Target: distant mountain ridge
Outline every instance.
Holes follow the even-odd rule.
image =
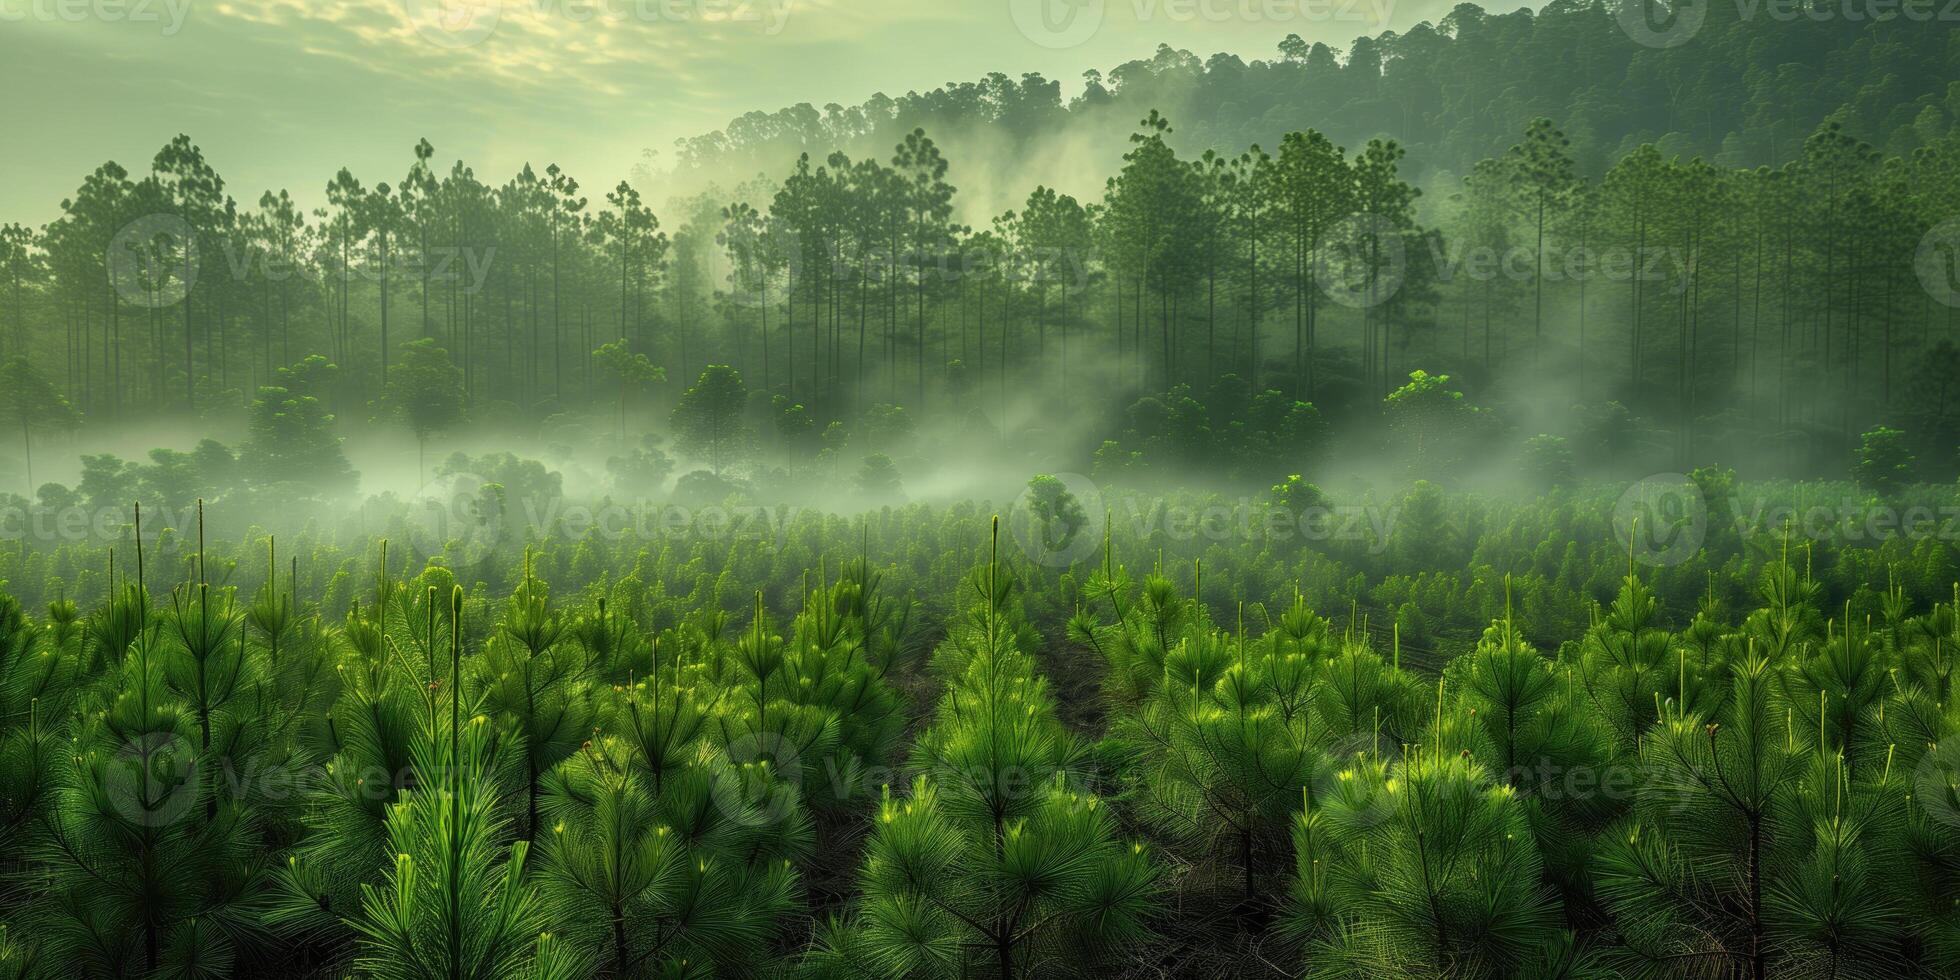
[[[1803,139],[1829,118],[1889,155],[1904,156],[1943,130],[1960,109],[1960,5],[1945,11],[1950,0],[1909,0],[1889,7],[1864,0],[1786,5],[1765,0],[1720,0],[1648,11],[1595,0],[1555,0],[1540,10],[1493,14],[1466,2],[1437,22],[1356,39],[1344,52],[1288,34],[1270,58],[1249,60],[1223,53],[1204,58],[1168,46],[1106,72],[1086,72],[1080,91],[1065,96],[1061,82],[1034,74],[1013,78],[1001,73],[896,97],[878,94],[853,107],[799,105],[744,114],[719,131],[677,142],[678,169],[704,176],[782,172],[802,153],[883,156],[912,128],[925,127],[970,178],[988,168],[990,149],[1021,174],[1011,182],[1020,189],[1041,179],[1086,193],[1116,170],[1127,133],[1152,109],[1162,110],[1174,123],[1173,145],[1184,155],[1275,145],[1285,132],[1313,127],[1351,148],[1379,135],[1401,142],[1417,180],[1437,170],[1459,173],[1510,146],[1529,119],[1548,115],[1569,135],[1580,172],[1596,175],[1641,142],[1730,166],[1777,165],[1798,154]]]

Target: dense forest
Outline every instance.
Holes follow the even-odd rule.
[[[136,167],[106,161],[40,226],[0,225],[0,980],[262,976],[420,980],[768,977],[1818,978],[1946,977],[1960,944],[1960,81],[1960,36],[1939,16],[1783,16],[1768,8],[1563,1],[1499,15],[1475,7],[1336,49],[1287,34],[1265,60],[1164,47],[1073,85],[1005,73],[851,105],[757,111],[590,185],[549,161],[490,176],[419,141],[391,174],[323,168],[259,195],[231,185],[188,134]]]

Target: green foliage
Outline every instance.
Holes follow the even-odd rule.
[[[654,364],[644,354],[634,351],[625,339],[608,342],[592,352],[594,358],[602,369],[613,376],[618,386],[618,408],[619,438],[624,438],[628,397],[631,392],[665,380],[665,369]]]
[[[43,877],[34,890],[38,943],[48,958],[107,974],[158,970],[229,973],[255,935],[252,896],[262,882],[258,821],[265,815],[229,790],[220,770],[244,771],[268,760],[275,747],[255,741],[264,722],[247,714],[266,705],[235,702],[229,678],[240,662],[228,647],[229,613],[221,607],[215,625],[206,618],[201,587],[196,601],[184,597],[166,614],[170,627],[143,628],[102,675],[103,685],[66,725],[74,744],[57,760],[49,757],[48,794],[38,816],[29,853],[39,854]],[[217,684],[199,689],[216,665]],[[30,740],[39,724],[29,721]]]
[[[437,477],[471,476],[501,488],[510,501],[530,501],[539,505],[563,496],[563,477],[536,460],[521,458],[509,452],[490,453],[474,457],[459,452],[451,454],[436,467]]]
[[[1322,689],[1321,668],[1339,646],[1325,623],[1298,602],[1259,640],[1212,629],[1198,605],[1176,595],[1169,580],[1156,574],[1133,586],[1126,574],[1107,565],[1086,585],[1085,596],[1094,601],[1069,624],[1075,639],[1101,654],[1112,672],[1106,687],[1124,710],[1112,731],[1136,766],[1128,777],[1147,817],[1166,838],[1200,851],[1230,854],[1238,865],[1245,900],[1259,897],[1255,868],[1283,844],[1290,809],[1324,769],[1332,742],[1364,732],[1319,728],[1314,704]],[[1115,621],[1100,626],[1097,612],[1106,611]]]
[[[1014,597],[1014,586],[997,560],[971,574],[962,595],[965,610],[933,658],[948,688],[918,746],[922,774],[897,798],[887,785],[865,853],[857,919],[826,940],[815,953],[820,967],[887,976],[960,976],[977,964],[1004,977],[1034,975],[1111,958],[1144,935],[1157,889],[1157,872],[1143,844],[1122,842],[1112,811],[1097,795],[1081,790],[1083,748],[1061,728],[1047,684],[1034,672],[1030,632]]]
[[[1189,385],[1179,385],[1162,394],[1142,397],[1127,408],[1128,426],[1121,441],[1108,441],[1093,455],[1098,476],[1130,478],[1124,482],[1135,485],[1139,476],[1155,477],[1151,482],[1166,485],[1183,479],[1194,468],[1221,467],[1233,475],[1256,479],[1272,472],[1275,461],[1292,464],[1309,460],[1325,432],[1319,412],[1311,403],[1288,398],[1278,390],[1267,389],[1251,395],[1246,384],[1233,374],[1218,377],[1209,395],[1209,404],[1200,404]]]
[[[525,799],[524,839],[538,840],[540,782],[544,774],[575,752],[591,733],[596,712],[590,683],[597,665],[586,645],[574,642],[565,620],[551,608],[547,584],[527,574],[507,603],[497,630],[474,665],[480,673],[481,709],[503,726],[510,752],[522,754],[521,788]]]
[[[1289,474],[1282,483],[1274,485],[1271,489],[1272,500],[1275,505],[1293,513],[1298,514],[1323,505],[1325,500],[1325,495],[1318,486],[1304,480],[1300,474]]]
[[[1390,429],[1395,439],[1394,448],[1399,458],[1416,474],[1426,476],[1447,472],[1468,457],[1489,422],[1489,411],[1466,403],[1463,392],[1449,388],[1450,377],[1417,370],[1409,374],[1409,383],[1387,394],[1385,403]]]
[[[1574,456],[1564,437],[1540,433],[1528,439],[1524,445],[1522,462],[1526,477],[1534,487],[1542,489],[1571,485],[1574,479]]]
[[[671,424],[676,434],[678,449],[707,463],[718,478],[726,466],[744,459],[751,450],[751,435],[744,417],[748,392],[740,373],[725,365],[710,365],[684,393],[673,410]]]
[[[671,238],[628,181],[589,213],[578,181],[555,165],[490,184],[464,163],[438,175],[431,144],[418,142],[399,181],[334,174],[317,221],[277,191],[242,209],[188,136],[174,137],[142,174],[104,163],[38,232],[11,224],[0,252],[0,312],[34,409],[106,423],[167,412],[248,424],[237,483],[277,504],[353,485],[334,443],[332,412],[369,404],[426,439],[470,414],[569,453],[607,411],[627,446],[628,399],[671,371],[696,378],[671,409],[677,447],[716,474],[755,461],[760,487],[851,475],[836,462],[879,451],[914,466],[946,424],[962,426],[980,465],[1086,469],[1130,485],[1201,482],[1239,492],[1320,467],[1328,435],[1393,446],[1408,475],[1455,484],[1496,447],[1495,424],[1533,403],[1572,407],[1542,434],[1568,440],[1579,473],[1635,476],[1724,458],[1754,475],[1834,472],[1832,457],[1870,425],[1903,426],[1928,478],[1952,475],[1954,417],[1937,231],[1960,163],[1947,48],[1887,20],[1840,26],[1760,18],[1712,40],[1748,70],[1773,73],[1791,51],[1896,84],[1808,84],[1799,122],[1732,106],[1709,113],[1706,79],[1666,86],[1684,52],[1606,44],[1615,10],[1586,4],[1507,21],[1469,7],[1434,30],[1358,40],[1349,57],[1291,38],[1277,60],[1208,59],[1170,48],[1088,82],[1077,100],[1041,77],[998,78],[816,116],[792,109],[686,145],[684,170],[734,155],[738,172],[788,175],[682,198]],[[1105,130],[1112,120],[1137,126],[1096,201],[1036,185],[1016,210],[954,223],[973,208],[951,183],[944,127],[1003,127],[1022,148]],[[1463,114],[1445,92],[1532,44],[1588,51],[1581,72],[1518,58],[1566,102]],[[1031,457],[1060,417],[1089,420],[1073,461]],[[1525,465],[1534,483],[1569,484],[1555,453],[1539,444]],[[195,256],[259,257],[192,284]],[[1654,106],[1706,124],[1691,131],[1641,122]],[[1387,103],[1400,106],[1402,143],[1375,137]],[[1604,103],[1583,94],[1597,76],[1628,80]],[[1488,411],[1448,411],[1428,387],[1473,400]],[[167,217],[173,226],[136,243],[118,234]],[[1160,107],[1190,104],[1191,121],[1174,129]],[[1422,190],[1442,184],[1442,201],[1417,213]]]
[[[1401,516],[1381,549],[1263,537],[1189,542],[1112,520],[1097,564],[1061,570],[1003,555],[970,572],[989,511],[970,505],[798,517],[773,537],[552,535],[488,557],[480,570],[393,569],[372,541],[346,553],[328,535],[207,541],[146,526],[142,566],[119,540],[112,580],[105,547],[0,548],[0,611],[0,845],[20,870],[0,893],[0,965],[13,975],[264,974],[294,968],[401,975],[861,976],[1131,973],[1189,950],[1225,956],[1228,929],[1259,929],[1265,958],[1312,976],[1910,976],[1936,973],[1960,946],[1960,833],[1950,779],[1960,627],[1950,543],[1926,539],[1868,540],[1782,528],[1713,535],[1679,566],[1630,566],[1610,519],[1620,487],[1515,502],[1423,487],[1389,501]],[[1847,492],[1742,482],[1706,467],[1692,479],[1713,500]],[[1149,574],[1131,575],[1117,552],[1151,555]],[[510,459],[512,482],[550,477]],[[1906,506],[1945,488],[1904,487]]]
[[[1264,58],[1201,57],[1171,46],[1068,87],[1036,75],[987,78],[825,112],[794,106],[683,142],[678,171],[708,189],[677,201],[670,236],[629,180],[594,201],[557,165],[489,178],[462,161],[438,173],[432,144],[416,142],[396,175],[332,173],[317,216],[284,191],[242,193],[182,134],[135,171],[107,162],[80,179],[44,228],[6,225],[0,246],[0,338],[38,382],[8,385],[48,412],[62,398],[92,426],[169,413],[251,424],[242,475],[256,489],[348,488],[327,415],[367,404],[415,415],[418,437],[439,431],[456,403],[562,448],[619,400],[618,442],[627,444],[626,400],[654,378],[716,365],[737,373],[771,411],[689,410],[689,418],[775,423],[786,483],[835,466],[812,458],[834,424],[859,437],[847,459],[884,451],[920,482],[917,433],[980,420],[999,437],[979,462],[1086,469],[1127,481],[1171,483],[1195,472],[1244,490],[1317,469],[1323,421],[1361,444],[1383,441],[1377,403],[1417,364],[1512,418],[1529,402],[1577,409],[1555,427],[1589,478],[1598,464],[1634,476],[1724,458],[1752,474],[1837,472],[1844,445],[1875,424],[1902,426],[1930,478],[1952,475],[1955,418],[1939,234],[1960,168],[1952,48],[1896,19],[1747,18],[1713,25],[1689,47],[1626,45],[1614,4],[1581,3],[1511,17],[1468,6],[1425,28],[1356,39],[1342,49],[1289,36]],[[1435,432],[1415,397],[1390,403],[1387,434],[1421,478],[1453,483],[1492,446],[1481,433]],[[946,150],[998,135],[1012,158],[1088,170],[1056,177],[1094,198],[978,172],[979,202],[950,182],[974,163]],[[1065,416],[1093,423],[1072,460],[1027,459],[1023,445]],[[1736,77],[1770,78],[1792,63],[1831,64],[1827,72],[1732,98]],[[715,474],[747,460],[738,440],[700,455]],[[438,335],[454,370],[424,372]],[[988,199],[1023,202],[1007,213],[977,211]],[[1733,79],[1697,70],[1708,62],[1737,65]],[[782,175],[730,186],[727,174]],[[1543,99],[1489,98],[1512,87]]]
[[[859,468],[852,477],[852,487],[866,503],[877,504],[897,502],[903,499],[902,481],[897,466],[890,457],[882,453],[874,453],[864,457]]]
[[[902,405],[878,404],[868,409],[858,423],[856,435],[864,447],[875,452],[902,455],[909,447],[914,434],[914,420]]]
[[[1061,480],[1051,475],[1042,474],[1031,478],[1027,486],[1027,507],[1030,515],[1039,528],[1039,542],[1049,552],[1059,552],[1068,547],[1089,520],[1080,503]]]
[[[1688,694],[1679,677],[1686,658],[1674,653],[1668,632],[1659,626],[1659,606],[1650,587],[1629,574],[1613,602],[1582,636],[1574,668],[1598,718],[1611,727],[1620,744],[1630,744],[1660,717],[1663,698],[1681,699]]]
[[[338,369],[324,357],[313,354],[293,367],[280,369],[275,384],[260,388],[248,416],[248,439],[240,453],[240,465],[246,479],[255,486],[290,492],[303,497],[350,489],[357,480],[333,431],[335,417],[320,401]]]
[[[32,440],[36,434],[44,434],[74,425],[79,419],[77,412],[46,377],[24,357],[15,354],[0,364],[0,426],[19,432],[22,441],[27,490],[35,489],[32,474]]]
[[[576,954],[542,928],[546,922],[543,905],[528,875],[529,843],[503,843],[504,828],[496,811],[496,785],[485,777],[484,755],[489,751],[480,718],[471,720],[454,743],[461,745],[462,756],[440,754],[425,741],[416,769],[422,787],[391,808],[387,820],[389,846],[395,859],[380,885],[364,885],[360,913],[353,925],[360,938],[355,966],[366,974],[398,980],[433,980],[444,977],[568,980],[582,973]]]
[[[1951,340],[1939,340],[1931,349],[1922,351],[1910,367],[1901,412],[1902,427],[1909,435],[1914,452],[1930,479],[1951,477],[1960,466],[1960,452],[1953,447],[1960,446],[1960,397],[1960,351]]]
[[[432,434],[453,428],[467,418],[467,396],[462,384],[462,373],[450,360],[448,352],[436,346],[433,338],[423,338],[400,346],[400,360],[391,369],[381,406],[387,414],[407,426],[423,449]]]
[[[613,480],[615,489],[623,495],[647,492],[662,485],[675,466],[671,457],[657,447],[646,446],[629,449],[625,455],[608,457],[606,467]]]
[[[550,776],[546,811],[553,823],[540,845],[540,885],[553,921],[560,923],[573,947],[600,951],[596,966],[616,974],[659,976],[761,976],[772,961],[770,948],[780,921],[797,909],[796,877],[789,858],[755,854],[766,838],[738,822],[699,820],[718,812],[716,779],[694,770],[652,784],[628,743],[610,741],[584,750]]]
[[[893,675],[911,656],[914,603],[881,594],[881,576],[862,561],[846,567],[836,581],[810,592],[796,621],[794,635],[780,651],[779,667],[765,673],[749,670],[758,682],[751,695],[758,707],[755,734],[792,749],[802,769],[801,780],[810,803],[829,812],[861,806],[869,774],[887,769],[893,762],[905,720],[898,692],[890,685]],[[779,700],[774,727],[764,727],[763,704]],[[760,681],[779,673],[781,679],[772,689]],[[755,657],[744,655],[743,664],[757,664]],[[744,642],[770,644],[751,635]]]
[[[1680,958],[1712,957],[1755,972],[1822,968],[1876,976],[1897,953],[1896,892],[1881,877],[1894,869],[1875,848],[1887,846],[1883,797],[1897,797],[1880,786],[1855,786],[1837,762],[1820,754],[1805,757],[1787,729],[1771,666],[1759,657],[1736,662],[1726,679],[1725,703],[1713,713],[1671,713],[1641,739],[1641,756],[1651,780],[1638,799],[1635,818],[1607,840],[1599,880],[1602,897],[1628,931],[1625,953],[1636,969],[1659,972]],[[1813,891],[1814,875],[1820,873],[1833,883]]]
[[[1528,972],[1545,960],[1555,960],[1562,943],[1553,902],[1541,879],[1541,861],[1522,802],[1510,787],[1493,783],[1478,764],[1462,755],[1427,746],[1393,765],[1364,759],[1340,772],[1326,798],[1311,801],[1296,820],[1295,839],[1300,880],[1291,930],[1306,941],[1308,966],[1318,976],[1380,975],[1506,977]]]
[[[120,508],[135,495],[137,473],[132,465],[111,454],[95,454],[82,456],[82,475],[76,488],[91,509]]]
[[[1860,487],[1881,495],[1892,493],[1912,480],[1915,459],[1906,442],[1904,432],[1881,425],[1862,434],[1851,471],[1854,479]]]

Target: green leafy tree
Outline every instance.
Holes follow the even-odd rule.
[[[0,424],[13,428],[20,433],[23,452],[26,487],[31,492],[34,488],[32,461],[32,443],[36,434],[44,434],[75,425],[79,415],[48,379],[31,365],[24,356],[15,355],[0,365]]]
[[[1549,118],[1539,117],[1529,122],[1522,142],[1511,147],[1505,155],[1513,192],[1534,238],[1534,257],[1533,360],[1535,365],[1543,352],[1543,308],[1545,241],[1548,228],[1555,228],[1577,185],[1573,162],[1568,153],[1570,141]]]
[[[120,510],[136,498],[139,468],[112,454],[85,454],[81,457],[82,475],[76,486],[86,505],[92,509],[105,510]]]
[[[1062,481],[1051,475],[1043,474],[1032,477],[1027,486],[1029,514],[1037,525],[1043,547],[1050,552],[1058,552],[1067,548],[1089,520],[1080,503]]]
[[[451,683],[448,711],[433,711],[415,746],[416,789],[387,811],[388,845],[393,857],[381,883],[362,886],[361,906],[352,924],[360,939],[356,967],[375,976],[407,980],[525,978],[529,980],[568,980],[581,974],[581,958],[560,939],[544,931],[548,920],[529,868],[530,843],[522,840],[507,843],[507,825],[498,808],[499,793],[488,718],[462,709],[460,685]],[[452,642],[448,677],[461,678],[460,643]],[[460,621],[461,591],[457,591],[450,621]]]
[[[144,499],[169,512],[176,512],[192,504],[201,494],[191,454],[159,447],[149,452],[150,464],[137,467],[140,491]]]
[[[418,443],[418,481],[426,481],[426,447],[431,435],[459,426],[467,417],[467,398],[460,371],[449,358],[448,352],[436,346],[433,338],[423,338],[402,345],[400,362],[387,382],[383,400],[384,411],[410,428]]]
[[[1083,754],[1055,717],[1052,694],[1035,672],[1029,646],[1034,634],[1014,599],[1012,586],[997,562],[976,570],[965,587],[968,610],[933,657],[949,688],[918,747],[924,770],[901,797],[887,787],[870,836],[860,880],[864,898],[854,920],[834,926],[820,940],[814,959],[837,972],[939,977],[969,976],[975,968],[1006,978],[1042,975],[1067,967],[1097,963],[1145,936],[1157,888],[1157,872],[1143,844],[1121,841],[1113,813],[1100,798],[1077,788]]]
[[[1574,668],[1596,717],[1608,726],[1620,746],[1632,746],[1647,728],[1658,720],[1665,698],[1684,694],[1678,668],[1686,662],[1673,655],[1671,637],[1660,624],[1661,608],[1651,587],[1630,573],[1623,578],[1615,600],[1598,615],[1581,638]]]
[[[1021,230],[1018,241],[1029,253],[1031,285],[1037,296],[1035,356],[1045,369],[1048,359],[1048,335],[1051,322],[1058,334],[1059,352],[1056,366],[1060,400],[1065,407],[1069,399],[1069,350],[1071,302],[1088,288],[1087,277],[1092,232],[1088,213],[1073,197],[1037,186],[1019,215]],[[1051,293],[1056,297],[1060,309],[1051,315],[1047,308]]]
[[[1624,935],[1625,972],[1656,976],[1707,967],[1756,978],[1814,971],[1863,976],[1886,976],[1899,960],[1901,898],[1909,890],[1892,877],[1906,867],[1896,834],[1897,785],[1880,778],[1855,782],[1827,744],[1808,754],[1787,728],[1792,706],[1778,696],[1775,669],[1761,657],[1747,657],[1710,682],[1723,696],[1712,713],[1673,710],[1642,738],[1641,757],[1648,777],[1629,823],[1606,837],[1597,889]]]
[[[1289,474],[1285,480],[1271,488],[1272,503],[1297,517],[1309,509],[1325,505],[1325,495],[1318,486],[1305,480],[1300,474]]]
[[[656,783],[635,760],[630,745],[610,738],[582,750],[546,777],[545,812],[552,824],[539,842],[539,879],[549,920],[580,948],[600,951],[595,964],[615,976],[765,975],[778,964],[773,947],[783,923],[795,913],[797,876],[789,859],[766,845],[773,835],[751,823],[771,816],[759,810],[730,810],[731,790],[703,764]]]
[[[357,479],[342,450],[340,438],[334,434],[335,417],[320,399],[338,370],[324,356],[312,355],[295,366],[281,369],[273,385],[261,387],[248,414],[248,438],[240,454],[240,464],[247,480],[256,487],[293,487],[305,496],[351,489]]]
[[[266,756],[228,751],[234,739],[250,745],[253,733],[243,717],[252,711],[284,713],[279,705],[236,702],[238,668],[249,655],[236,649],[228,608],[209,609],[209,588],[200,584],[177,596],[163,623],[135,588],[118,599],[116,645],[107,649],[100,708],[76,716],[56,793],[37,827],[45,854],[36,903],[45,920],[41,927],[64,962],[103,974],[231,972],[255,934],[257,910],[250,899],[264,882],[263,865],[250,857],[259,847],[253,800],[232,791],[219,774],[228,765],[240,772],[266,761]]]
[[[199,495],[210,498],[222,497],[237,486],[236,455],[231,449],[213,439],[205,439],[199,441],[190,454],[190,462]]]
[[[1243,900],[1251,904],[1263,900],[1257,873],[1265,855],[1284,847],[1290,814],[1326,766],[1313,707],[1320,663],[1336,646],[1324,622],[1297,603],[1279,627],[1256,639],[1212,629],[1198,603],[1175,594],[1168,579],[1152,574],[1130,593],[1127,574],[1112,572],[1109,563],[1088,585],[1092,609],[1107,609],[1119,616],[1113,624],[1100,628],[1083,612],[1071,624],[1071,633],[1106,659],[1122,712],[1113,730],[1137,762],[1128,777],[1148,819],[1193,855],[1230,854],[1238,864]]]
[[[914,308],[916,383],[916,405],[922,410],[926,404],[926,380],[928,307],[933,298],[929,284],[938,281],[932,270],[949,242],[948,218],[952,215],[954,188],[944,178],[950,165],[922,128],[914,128],[895,149],[890,166],[900,189],[905,226],[903,253],[913,268],[913,295],[911,304]]]
[[[0,334],[0,341],[4,341],[7,349],[1,349],[9,358],[24,348],[26,339],[25,286],[36,277],[37,270],[31,247],[36,236],[27,228],[15,222],[0,226],[0,281],[7,287],[8,311],[8,323],[6,331]]]
[[[1510,615],[1491,625],[1472,652],[1451,662],[1444,675],[1455,706],[1469,721],[1463,741],[1493,779],[1514,791],[1524,803],[1549,881],[1562,896],[1585,895],[1591,886],[1592,841],[1623,811],[1623,803],[1610,794],[1593,792],[1590,781],[1619,761],[1610,731],[1573,683],[1569,664],[1562,667],[1530,646]]]
[[[1897,408],[1921,462],[1930,473],[1949,478],[1960,463],[1960,454],[1953,447],[1960,446],[1960,350],[1949,340],[1941,340],[1914,362],[1907,375],[1906,396]]]
[[[1522,452],[1522,463],[1526,475],[1536,487],[1543,489],[1562,486],[1571,486],[1575,472],[1572,452],[1563,436],[1539,434],[1527,439]]]
[[[1371,139],[1351,162],[1354,214],[1338,223],[1329,236],[1330,274],[1320,287],[1362,308],[1364,380],[1376,391],[1387,391],[1395,374],[1392,364],[1395,320],[1420,294],[1427,298],[1430,243],[1423,242],[1415,223],[1415,202],[1422,192],[1399,175],[1404,149],[1394,140]]]
[[[655,365],[645,355],[632,351],[628,342],[622,338],[603,345],[593,352],[601,369],[612,375],[618,384],[618,409],[616,438],[623,443],[628,397],[631,392],[665,380],[665,370]]]
[[[1317,347],[1321,293],[1319,278],[1325,264],[1321,252],[1330,229],[1354,209],[1354,192],[1343,149],[1316,130],[1288,133],[1283,139],[1272,170],[1276,228],[1284,243],[1285,279],[1293,308],[1294,332],[1293,372],[1296,398],[1315,398],[1314,360]]]
[[[901,476],[895,463],[883,453],[874,453],[863,458],[860,468],[852,477],[852,488],[869,503],[888,503],[903,499]]]
[[[528,571],[525,577],[508,602],[496,634],[491,638],[478,662],[484,707],[509,733],[511,743],[522,756],[521,790],[524,798],[524,839],[539,840],[541,778],[575,751],[591,734],[595,707],[589,681],[596,665],[585,646],[571,641],[567,622],[551,608],[548,586]]]
[[[1299,877],[1289,932],[1306,942],[1308,971],[1321,976],[1502,977],[1525,975],[1600,975],[1598,969],[1577,969],[1570,961],[1570,938],[1559,929],[1555,906],[1543,880],[1541,860],[1531,831],[1527,805],[1507,786],[1492,780],[1478,763],[1458,753],[1427,746],[1395,763],[1364,757],[1342,770],[1327,797],[1309,801],[1295,823],[1294,836]]]
[[[1915,458],[1902,431],[1883,426],[1866,431],[1861,437],[1852,469],[1853,480],[1861,487],[1879,495],[1894,493],[1913,479]]]
[[[751,450],[751,433],[745,417],[747,389],[739,372],[727,365],[709,365],[682,395],[672,412],[671,423],[676,433],[678,449],[706,461],[716,477],[720,477],[725,467],[746,457]]]
[[[1113,246],[1112,263],[1139,289],[1154,294],[1156,326],[1163,388],[1175,383],[1173,363],[1176,325],[1171,314],[1172,299],[1184,291],[1194,279],[1196,266],[1185,255],[1183,234],[1200,210],[1201,188],[1196,171],[1178,159],[1168,140],[1172,130],[1168,120],[1153,108],[1130,138],[1131,146],[1121,171],[1108,182],[1101,217]],[[1132,346],[1137,380],[1141,383],[1147,362],[1142,308],[1138,309]]]
[[[1385,406],[1390,430],[1404,464],[1424,476],[1442,476],[1471,453],[1473,441],[1482,435],[1490,416],[1488,410],[1468,404],[1462,391],[1451,389],[1449,375],[1433,375],[1421,369],[1409,373],[1409,382],[1387,395]]]

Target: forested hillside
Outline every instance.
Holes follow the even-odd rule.
[[[1342,54],[1289,41],[1271,62],[1168,52],[1116,69],[1066,101],[1053,81],[992,79],[842,110],[751,116],[686,146],[686,171],[784,173],[664,200],[661,180],[587,186],[554,166],[489,177],[417,144],[402,175],[335,173],[314,211],[288,193],[234,189],[186,136],[139,170],[106,162],[43,230],[8,225],[4,234],[4,332],[23,390],[50,383],[74,412],[18,411],[28,441],[83,420],[95,432],[133,414],[233,414],[297,385],[352,422],[418,357],[403,341],[429,340],[420,363],[455,367],[465,414],[504,422],[662,406],[707,364],[731,365],[776,458],[791,460],[875,416],[908,428],[935,418],[1059,448],[1048,457],[1086,469],[1098,447],[1124,465],[1241,423],[1276,434],[1284,424],[1244,416],[1270,390],[1273,413],[1329,420],[1371,442],[1381,400],[1417,370],[1450,376],[1489,417],[1493,447],[1509,454],[1532,435],[1650,445],[1652,466],[1725,459],[1767,472],[1837,472],[1857,432],[1882,423],[1903,429],[1932,472],[1951,472],[1955,409],[1937,394],[1953,367],[1945,221],[1960,151],[1950,126],[1948,33],[1914,22],[1749,18],[1720,7],[1678,48],[1634,44],[1614,13],[1593,3],[1493,16],[1464,5],[1441,24],[1359,41]],[[1040,186],[1044,168],[1061,184],[1109,183],[1079,198]],[[986,199],[1012,206],[972,217]]]
[[[417,144],[400,176],[335,173],[311,211],[288,192],[233,188],[187,136],[140,169],[105,162],[44,229],[5,228],[0,289],[16,392],[58,392],[14,411],[24,441],[142,416],[247,417],[303,427],[407,417],[400,386],[456,388],[411,428],[422,442],[466,419],[615,428],[651,408],[663,410],[710,364],[767,458],[792,468],[860,431],[859,447],[923,426],[982,433],[1045,464],[1165,476],[1248,439],[1305,447],[1323,425],[1369,452],[1393,432],[1385,397],[1447,379],[1483,409],[1464,458],[1509,458],[1536,436],[1614,450],[1634,471],[1720,460],[1760,473],[1838,475],[1860,432],[1898,428],[1931,474],[1951,474],[1957,408],[1941,393],[1954,370],[1951,196],[1960,159],[1945,88],[1949,34],[1909,20],[1732,19],[1719,8],[1679,47],[1634,44],[1615,12],[1590,3],[1496,16],[1462,6],[1440,25],[1358,42],[1342,55],[1288,41],[1273,61],[1198,60],[1172,51],[1115,70],[1065,102],[1053,82],[997,78],[820,115],[801,108],[741,120],[726,133],[689,142],[682,174],[589,186],[552,164],[494,178]],[[665,197],[690,171],[737,175],[750,168],[781,174]],[[301,389],[319,406],[310,422],[275,409]],[[1076,197],[1040,184],[1042,173],[1096,190]]]
[[[1800,156],[1803,141],[1828,118],[1888,156],[1905,157],[1938,137],[1960,109],[1949,86],[1956,77],[1952,37],[1924,7],[1889,18],[1797,15],[1764,4],[1727,2],[1685,7],[1676,22],[1661,7],[1654,19],[1669,28],[1640,36],[1676,45],[1639,44],[1617,4],[1558,0],[1535,11],[1461,4],[1440,21],[1355,40],[1343,50],[1289,36],[1262,58],[1161,47],[1152,55],[1088,74],[1081,81],[1005,73],[851,105],[797,106],[745,114],[720,131],[680,142],[677,149],[683,169],[709,173],[774,172],[800,152],[879,154],[913,128],[928,128],[957,160],[990,148],[1036,179],[1090,193],[1117,163],[1121,137],[1154,107],[1181,122],[1171,145],[1182,154],[1234,153],[1254,143],[1272,149],[1284,133],[1314,128],[1343,146],[1358,147],[1373,138],[1394,139],[1408,150],[1414,176],[1466,173],[1478,160],[1502,154],[1533,117],[1552,117],[1568,135],[1579,172],[1596,178],[1642,143],[1653,143],[1666,155],[1700,156],[1721,167],[1779,166]],[[1101,172],[1069,173],[1064,160]]]

